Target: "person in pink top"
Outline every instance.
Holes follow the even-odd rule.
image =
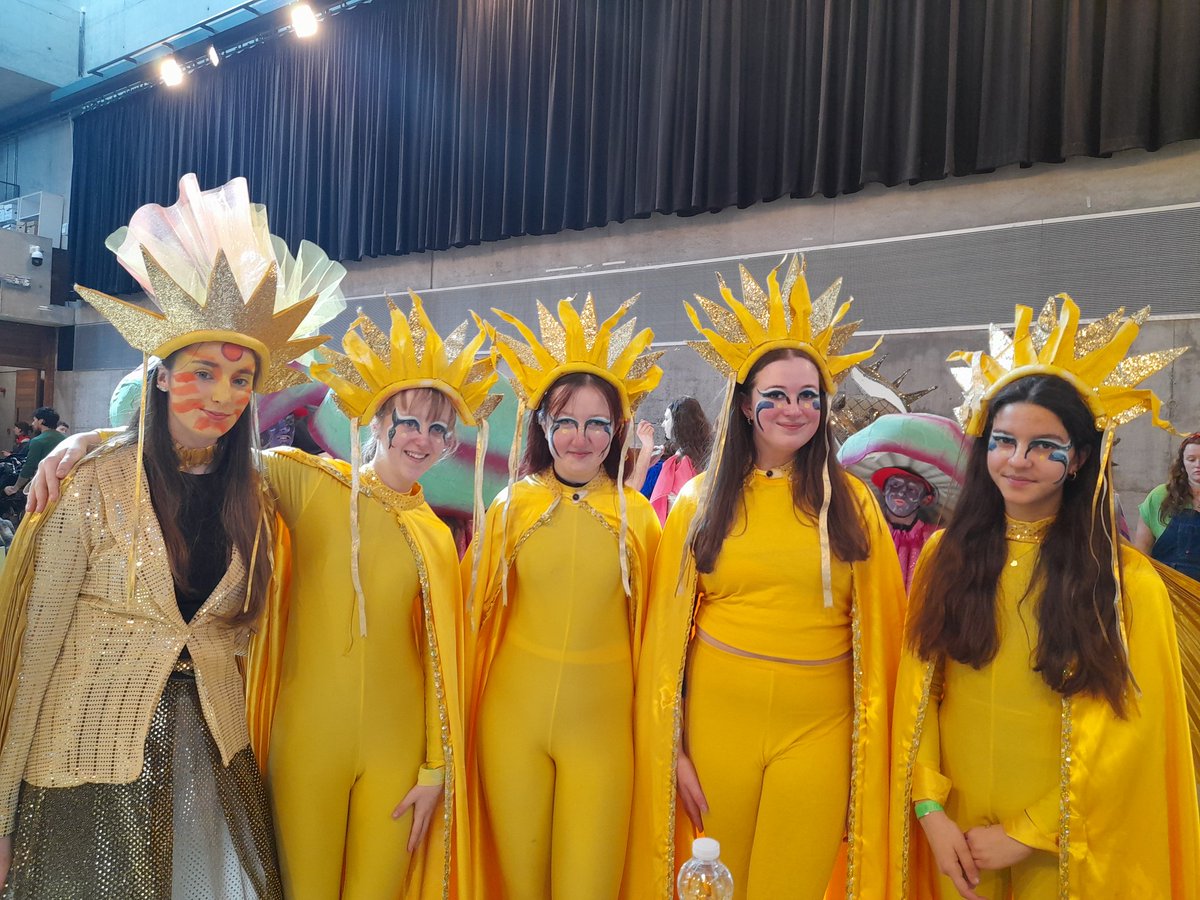
[[[663,460],[650,497],[651,503],[661,523],[665,523],[670,508],[681,489],[700,471],[706,467],[713,436],[712,426],[699,402],[693,397],[681,397],[672,402],[664,414],[662,425],[669,446],[675,446],[675,451]]]

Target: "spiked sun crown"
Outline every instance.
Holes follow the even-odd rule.
[[[775,349],[798,349],[810,355],[819,369],[824,390],[832,395],[841,374],[872,356],[879,345],[858,353],[838,355],[862,322],[839,324],[849,310],[852,298],[837,307],[842,282],[840,277],[813,302],[804,275],[805,265],[797,254],[791,261],[781,286],[777,278],[778,266],[769,273],[765,292],[744,266],[740,266],[743,300],[738,302],[719,273],[718,280],[724,306],[699,295],[695,298],[715,328],[705,328],[692,304],[684,303],[691,322],[705,340],[689,342],[717,371],[739,383],[744,383],[755,363],[765,354]]]
[[[474,428],[500,404],[501,395],[488,393],[497,380],[494,357],[475,358],[485,339],[488,325],[472,313],[479,332],[467,343],[468,322],[463,322],[443,340],[432,324],[418,295],[411,293],[412,308],[407,318],[389,297],[390,335],[385,335],[367,316],[360,314],[343,339],[344,354],[325,348],[319,352],[330,361],[311,365],[312,376],[330,387],[341,410],[351,419],[367,422],[387,399],[401,390],[424,387],[436,389],[449,397],[463,423]]]
[[[1150,312],[1149,306],[1126,318],[1123,307],[1080,329],[1078,305],[1065,293],[1049,298],[1035,321],[1030,306],[1016,305],[1015,327],[1011,337],[994,325],[990,330],[989,352],[957,351],[948,360],[965,362],[967,366],[952,371],[964,390],[964,404],[955,411],[967,434],[980,437],[986,424],[990,401],[1005,386],[1028,375],[1055,375],[1074,386],[1095,417],[1097,430],[1113,429],[1149,411],[1155,425],[1171,431],[1170,423],[1160,417],[1161,401],[1151,390],[1136,387],[1171,363],[1189,348],[1184,347],[1132,356],[1126,354]],[[1057,308],[1057,300],[1062,300],[1061,312]]]
[[[663,373],[657,362],[664,351],[645,352],[653,340],[653,333],[648,327],[635,335],[636,317],[617,327],[617,323],[637,300],[636,296],[627,300],[608,318],[598,324],[593,298],[589,293],[580,312],[575,311],[571,299],[559,300],[557,320],[539,300],[537,305],[541,338],[540,342],[530,328],[513,316],[495,308],[495,314],[518,330],[525,343],[503,333],[494,333],[494,347],[512,369],[514,389],[527,408],[536,410],[551,385],[562,376],[582,372],[590,373],[613,385],[620,397],[623,418],[631,419],[640,403],[658,384]]]
[[[189,174],[180,179],[178,201],[168,208],[153,203],[137,209],[128,225],[111,234],[106,242],[123,266],[158,305],[160,311],[133,304],[76,284],[76,291],[110,321],[133,348],[162,359],[187,345],[209,341],[231,342],[251,349],[259,358],[255,389],[263,394],[308,381],[304,373],[287,365],[327,340],[322,334],[306,338],[345,307],[339,285],[346,271],[310,242],[303,242],[295,259],[281,239],[270,234],[265,207],[250,203],[245,179],[239,178],[213,190],[201,191],[195,175]]]

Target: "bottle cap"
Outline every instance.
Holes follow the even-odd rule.
[[[706,837],[702,837],[694,839],[692,847],[693,856],[698,859],[704,861],[714,861],[720,858],[720,845],[718,841],[714,839]]]

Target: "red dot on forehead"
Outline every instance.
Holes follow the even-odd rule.
[[[246,352],[246,348],[233,343],[223,343],[221,348],[222,354],[228,361],[237,361],[241,359]]]

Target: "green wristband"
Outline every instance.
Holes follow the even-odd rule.
[[[934,812],[943,811],[942,805],[935,801],[931,800],[922,800],[915,803],[914,810],[917,819],[920,819]]]

